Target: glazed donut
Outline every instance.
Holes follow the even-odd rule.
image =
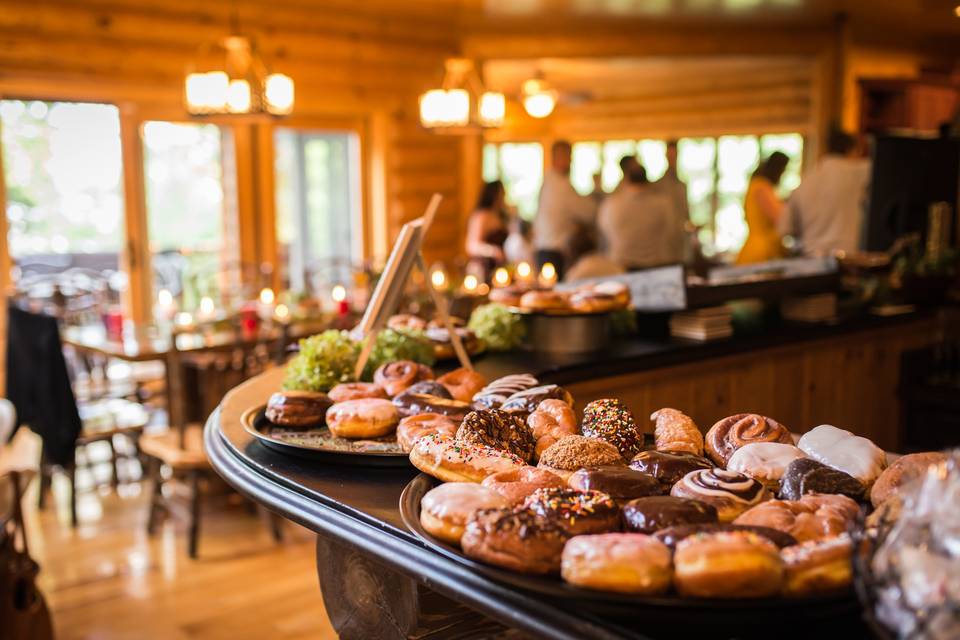
[[[655,422],[654,436],[657,450],[675,453],[687,453],[697,456],[704,456],[704,439],[698,427],[690,417],[675,409],[669,408],[663,408],[651,414],[650,419]]]
[[[327,425],[333,435],[339,437],[353,439],[374,438],[388,435],[394,431],[399,420],[399,412],[389,400],[370,398],[365,399],[352,400],[332,405],[327,411],[326,416]]]
[[[657,479],[652,476],[621,465],[605,466],[579,469],[568,478],[567,483],[570,488],[580,491],[598,491],[606,494],[619,503],[647,496],[657,496],[662,494],[663,490]]]
[[[534,311],[566,311],[570,309],[569,297],[568,293],[550,290],[534,290],[523,294],[519,301],[519,306],[525,310]]]
[[[758,442],[745,445],[734,452],[727,464],[727,469],[745,474],[759,481],[772,492],[776,492],[780,486],[780,481],[788,466],[792,461],[806,456],[799,448],[791,444],[775,442]]]
[[[265,411],[265,417],[273,424],[292,430],[301,430],[323,425],[325,418],[326,412],[333,403],[326,393],[308,391],[288,390],[280,392],[273,393],[268,400]]]
[[[616,447],[604,441],[577,435],[571,435],[563,438],[543,451],[539,459],[538,467],[543,468],[559,476],[565,481],[576,471],[580,468],[624,464],[623,459]]]
[[[396,314],[387,319],[387,328],[399,331],[424,331],[427,327],[427,323],[424,319],[412,314]]]
[[[669,496],[650,496],[634,499],[622,506],[623,521],[627,530],[639,533],[650,534],[665,528],[681,525],[718,523],[718,514],[714,507],[701,501]]]
[[[469,445],[457,442],[452,438],[438,433],[419,438],[410,453],[410,462],[418,469],[444,482],[480,482],[489,475],[503,471],[513,470],[525,466],[523,460],[505,451],[479,445]]]
[[[516,392],[508,397],[499,408],[504,411],[520,414],[526,416],[536,410],[541,402],[548,399],[555,399],[563,401],[572,406],[573,402],[572,395],[563,388],[557,385],[542,385]]]
[[[485,387],[487,381],[484,376],[472,370],[465,368],[459,368],[439,377],[437,381],[447,389],[454,399],[464,402],[471,402],[475,394]]]
[[[478,406],[484,408],[499,408],[510,396],[519,391],[539,386],[539,381],[534,377],[528,374],[514,374],[499,378],[488,384],[475,395],[472,400]]]
[[[721,467],[726,467],[728,462],[734,451],[749,443],[762,442],[777,442],[787,444],[793,444],[793,440],[787,428],[770,418],[756,414],[743,413],[727,417],[715,423],[707,433],[705,441],[705,446],[708,457]]]
[[[781,478],[778,497],[785,500],[799,500],[803,495],[811,493],[832,494],[839,494],[847,496],[855,500],[859,500],[864,496],[865,487],[860,481],[846,473],[829,467],[811,458],[803,457],[790,462]]]
[[[695,470],[684,476],[671,490],[671,496],[700,500],[714,506],[717,510],[720,522],[730,522],[746,510],[772,497],[761,483],[741,473],[716,468],[711,470]]]
[[[450,482],[441,485],[427,492],[421,500],[420,522],[428,533],[450,544],[459,545],[466,524],[475,513],[481,509],[504,508],[509,506],[506,499],[490,489],[474,483]]]
[[[449,417],[435,413],[424,413],[419,415],[409,416],[401,419],[397,428],[397,441],[403,451],[408,454],[420,438],[435,434],[442,434],[453,438],[460,424]]]
[[[582,432],[584,436],[603,440],[616,447],[624,458],[631,459],[640,449],[643,443],[643,435],[636,425],[632,414],[626,406],[618,399],[607,399],[595,400],[587,404],[583,413]]]
[[[512,504],[516,504],[522,501],[536,490],[544,488],[562,488],[566,486],[562,479],[549,471],[534,467],[526,466],[519,469],[497,473],[489,476],[483,480],[482,484],[502,495]]]
[[[519,572],[531,574],[559,574],[563,548],[569,536],[562,528],[548,520],[528,510],[491,509],[478,511],[467,525],[461,538],[461,546],[464,554],[471,558]]]
[[[887,465],[885,452],[868,439],[830,425],[821,425],[802,435],[797,445],[809,456],[829,467],[845,472],[858,480],[869,490]]]
[[[380,366],[374,373],[374,382],[380,385],[390,397],[395,396],[421,380],[431,380],[434,376],[432,370],[427,366],[407,360],[388,363]]]
[[[783,579],[784,567],[777,546],[757,534],[741,531],[695,534],[677,543],[674,559],[675,571],[674,579],[677,590],[683,596],[710,598],[751,598],[773,596],[780,592]]]
[[[520,508],[529,510],[559,525],[571,535],[608,532],[618,529],[620,515],[618,506],[610,496],[597,491],[578,491],[567,488],[543,488],[535,491],[522,502]]]
[[[519,285],[513,285],[505,287],[495,287],[489,293],[488,297],[489,301],[513,307],[520,307],[522,297],[529,289]]]
[[[785,576],[783,594],[787,596],[800,597],[846,590],[852,585],[852,557],[853,547],[851,538],[846,534],[832,538],[810,541],[781,549],[780,554],[785,566]]]
[[[383,388],[374,383],[360,382],[354,382],[352,383],[342,383],[335,386],[329,391],[329,397],[335,403],[368,398],[373,398],[386,399],[387,395]]]
[[[674,484],[680,480],[689,472],[700,469],[713,469],[713,464],[705,458],[691,454],[683,453],[671,453],[663,451],[642,451],[635,456],[630,463],[630,468],[654,476],[668,494]]]
[[[467,414],[456,434],[456,440],[461,443],[482,445],[508,451],[527,462],[533,461],[535,441],[530,430],[521,418],[497,409],[489,410],[477,410]]]
[[[798,544],[797,540],[785,532],[767,527],[714,522],[716,523],[677,525],[658,530],[652,535],[674,550],[679,542],[691,536],[707,533],[730,532],[740,531],[756,534],[768,540],[781,549]]]
[[[538,460],[542,452],[567,435],[575,435],[578,431],[577,419],[572,406],[562,400],[548,399],[542,401],[537,407],[527,418],[527,423],[536,441],[535,456]]]
[[[876,480],[870,492],[870,501],[875,508],[900,491],[900,488],[926,476],[930,466],[944,464],[947,459],[946,453],[938,452],[924,452],[904,455],[891,464]]]
[[[412,393],[408,390],[396,396],[392,401],[402,416],[410,416],[425,413],[434,413],[448,416],[459,424],[469,412],[473,411],[470,404],[461,402],[432,395],[419,393]]]
[[[569,298],[569,304],[572,310],[582,313],[607,313],[622,308],[623,305],[612,295],[598,292],[594,290],[580,290],[571,294]]]
[[[799,501],[769,500],[746,511],[734,520],[734,524],[741,524],[771,527],[788,533],[801,542],[837,536],[845,532],[851,527],[859,512],[858,503],[843,495],[812,494],[803,496]]]
[[[567,541],[561,557],[561,574],[564,580],[571,584],[591,589],[624,593],[651,595],[664,593],[670,587],[672,579],[672,562],[670,550],[656,539],[646,535],[633,533],[609,533],[605,534],[576,536]]]

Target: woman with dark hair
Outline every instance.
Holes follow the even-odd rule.
[[[783,257],[783,248],[778,227],[784,205],[775,192],[789,161],[789,157],[778,151],[773,153],[760,163],[750,180],[744,200],[744,211],[748,229],[748,236],[736,260],[737,264],[757,263]]]
[[[486,280],[496,267],[502,265],[505,260],[503,246],[509,234],[508,219],[505,209],[505,193],[503,183],[498,180],[483,184],[474,210],[469,218],[466,237],[465,250],[474,272],[479,271]]]

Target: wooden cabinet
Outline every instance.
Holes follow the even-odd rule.
[[[918,80],[862,79],[860,83],[861,95],[861,120],[860,127],[862,132],[877,133],[900,129],[922,132],[935,132],[945,122],[953,122],[960,104],[960,87],[947,81],[939,82]]]

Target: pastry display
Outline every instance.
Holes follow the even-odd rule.
[[[445,415],[458,422],[462,421],[473,410],[470,404],[429,394],[411,392],[411,390],[407,390],[396,396],[392,401],[402,416],[406,417],[426,413],[434,413]]]
[[[527,497],[539,489],[550,488],[563,488],[567,486],[557,475],[546,470],[535,467],[526,466],[518,469],[496,473],[485,478],[482,484],[503,496],[511,504],[516,504],[521,502]]]
[[[517,469],[526,465],[522,459],[506,451],[480,445],[472,445],[459,442],[441,433],[420,438],[416,443],[410,453],[410,462],[420,470],[444,482],[480,482],[486,477],[495,473]]]
[[[864,496],[865,487],[860,481],[846,473],[829,467],[811,458],[800,458],[791,462],[787,467],[781,479],[778,497],[787,500],[799,500],[803,495],[811,493],[834,494],[845,495],[855,500],[859,500]]]
[[[581,430],[584,436],[603,440],[616,447],[625,459],[630,459],[639,451],[643,443],[643,436],[635,422],[632,414],[623,403],[615,399],[600,399],[588,403],[584,409],[582,425]]]
[[[528,463],[533,460],[536,443],[530,430],[522,418],[498,409],[472,411],[466,415],[456,435],[457,442],[468,444],[477,444],[508,451]]]
[[[788,444],[777,442],[757,442],[745,445],[734,452],[727,464],[727,469],[745,474],[759,481],[772,492],[776,493],[779,487],[781,479],[788,465],[796,459],[806,457],[802,450],[792,444]]]
[[[784,564],[777,547],[768,540],[754,533],[741,531],[696,534],[677,543],[674,555],[674,582],[678,592],[683,596],[713,598],[753,598],[774,596],[780,592],[784,573]]]
[[[450,482],[436,487],[425,494],[421,501],[420,521],[426,531],[440,539],[454,545],[459,545],[461,536],[468,521],[478,510],[504,508],[509,506],[508,501],[498,493],[486,487],[474,483]]]
[[[711,470],[698,470],[690,472],[674,485],[670,494],[676,497],[687,498],[703,501],[715,507],[718,513],[720,522],[730,522],[746,510],[772,497],[761,483],[741,473],[716,468]]]
[[[467,403],[472,402],[474,395],[484,388],[487,382],[485,377],[478,373],[466,368],[460,368],[438,377],[436,381],[445,387],[453,399]]]
[[[813,540],[781,549],[781,555],[785,570],[783,594],[789,597],[801,597],[834,592],[849,589],[852,583],[852,559],[853,544],[849,536],[844,535],[818,540]]]
[[[270,396],[265,411],[265,417],[274,424],[290,429],[301,430],[321,425],[325,422],[326,413],[333,402],[327,394],[320,392],[286,390],[274,393]]]
[[[429,327],[424,333],[424,337],[433,344],[435,359],[442,360],[456,357],[456,353],[450,333],[446,327]],[[478,353],[483,347],[482,343],[472,330],[464,327],[456,327],[454,330],[459,338],[463,347],[468,354]]]
[[[848,531],[859,513],[859,508],[856,502],[843,495],[809,494],[796,501],[773,500],[762,503],[748,510],[735,519],[733,524],[740,524],[769,527],[789,533],[800,542],[837,536]]]
[[[529,510],[559,525],[571,535],[608,532],[618,528],[620,516],[619,508],[610,496],[597,491],[579,491],[567,488],[543,488],[534,492],[521,503],[520,508]]]
[[[397,427],[396,433],[397,441],[403,451],[409,453],[420,438],[436,434],[440,434],[451,437],[455,436],[460,423],[447,416],[435,413],[423,413],[402,418]]]
[[[560,572],[561,556],[565,544],[570,536],[564,529],[557,524],[528,510],[492,509],[478,511],[467,525],[461,538],[461,546],[466,556],[521,573],[536,574],[555,574]]]
[[[899,458],[883,471],[874,483],[870,493],[870,500],[873,506],[877,507],[899,492],[901,488],[914,482],[924,477],[930,466],[942,464],[948,460],[947,455],[941,452],[925,452],[905,455]]]
[[[576,471],[582,468],[595,467],[625,463],[617,448],[604,441],[577,435],[570,435],[562,439],[543,451],[539,459],[538,466],[554,473],[565,480]]]
[[[663,490],[656,478],[642,472],[620,465],[604,466],[579,469],[568,478],[567,483],[570,488],[580,491],[598,491],[606,494],[618,502],[622,502],[647,496],[657,496],[662,494]]]
[[[331,432],[336,436],[350,439],[369,438],[375,438],[387,435],[394,431],[400,418],[397,408],[388,400],[373,398],[367,398],[356,400],[350,400],[332,405],[326,412],[326,422]]]
[[[384,389],[375,383],[359,382],[343,383],[334,386],[328,393],[330,399],[335,403],[367,398],[372,398],[387,399],[387,395]]]
[[[615,295],[592,289],[575,291],[569,296],[568,303],[570,308],[574,311],[584,313],[607,313],[619,309],[623,306],[619,301]]]
[[[883,450],[868,439],[830,425],[820,425],[803,435],[797,444],[808,456],[829,467],[845,472],[860,481],[866,488],[870,488],[886,466],[886,456]]]
[[[567,541],[561,556],[561,575],[566,582],[586,588],[624,593],[650,595],[661,594],[668,590],[672,581],[672,561],[670,549],[654,538],[637,533],[609,533],[605,534],[575,536]]]
[[[631,300],[629,288],[623,283],[616,281],[604,281],[597,283],[585,284],[571,290],[531,289],[516,285],[509,287],[496,288],[490,292],[489,299],[493,302],[498,302],[529,312],[560,314],[582,313],[593,314],[608,313],[627,308]]]
[[[617,302],[620,308],[625,308],[629,306],[631,301],[631,294],[627,285],[621,282],[613,280],[609,280],[587,285],[579,289],[589,291],[599,294],[612,296]]]
[[[551,290],[535,290],[526,292],[520,297],[518,306],[525,310],[532,311],[557,311],[561,312],[570,310],[570,297],[568,293]]]
[[[424,331],[427,327],[427,322],[418,316],[411,314],[397,314],[390,317],[387,321],[387,328],[399,331]]]
[[[498,408],[513,394],[539,385],[539,381],[534,377],[528,374],[513,374],[495,380],[476,393],[472,399],[474,404],[482,408]]]
[[[715,423],[707,433],[705,440],[705,449],[708,457],[721,467],[726,467],[730,458],[736,450],[750,443],[765,442],[775,442],[787,444],[793,444],[793,440],[787,428],[770,418],[756,414],[743,413],[727,417]]]
[[[622,515],[625,528],[629,531],[647,534],[652,534],[659,530],[681,525],[718,523],[718,511],[711,505],[697,500],[667,496],[651,496],[631,500],[622,506]]]
[[[564,437],[578,433],[577,419],[572,406],[565,401],[553,399],[542,400],[537,407],[527,418],[527,423],[536,442],[535,456],[538,460],[542,452]]]
[[[651,475],[656,478],[664,489],[665,493],[669,493],[672,486],[686,475],[692,471],[704,469],[708,470],[714,467],[712,462],[700,456],[687,453],[672,453],[664,451],[642,451],[633,457],[629,465],[632,469]]]
[[[427,366],[411,361],[404,360],[388,363],[381,366],[374,372],[374,382],[383,388],[390,397],[396,396],[418,382],[425,380],[430,380],[434,378],[433,371]]]
[[[515,307],[519,307],[521,302],[522,296],[530,290],[528,287],[516,284],[504,287],[496,287],[491,290],[488,295],[489,302],[494,302],[508,306]]]
[[[798,541],[792,536],[785,532],[767,527],[716,522],[718,523],[677,525],[656,531],[654,536],[673,550],[680,541],[692,536],[707,533],[732,532],[747,532],[763,537],[782,549],[791,546],[797,545]]]
[[[698,456],[704,456],[704,441],[703,436],[698,427],[690,417],[675,409],[669,408],[664,408],[652,413],[650,419],[655,422],[655,442],[657,450],[674,453],[686,453]]]
[[[506,399],[499,408],[505,411],[522,414],[525,416],[535,411],[541,402],[548,399],[560,400],[572,406],[573,399],[570,393],[558,385],[542,385],[515,392]]]

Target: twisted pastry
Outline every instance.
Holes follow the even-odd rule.
[[[391,398],[397,395],[418,382],[424,380],[432,380],[434,376],[433,371],[427,366],[408,360],[401,360],[382,365],[374,372],[374,382],[382,387]]]
[[[792,501],[772,500],[751,508],[735,519],[735,524],[741,524],[770,527],[790,534],[800,542],[822,539],[839,535],[847,531],[857,516],[860,509],[855,501],[845,496],[824,494],[804,495],[800,500]]]
[[[663,408],[651,414],[650,419],[655,421],[655,442],[657,450],[678,453],[688,453],[698,456],[703,456],[704,442],[703,437],[698,427],[690,417],[675,409],[669,408]]]
[[[577,434],[578,429],[576,416],[571,406],[562,400],[548,399],[541,402],[535,411],[530,414],[527,419],[527,424],[536,440],[535,456],[538,460],[542,452],[565,436]]]
[[[756,414],[743,413],[730,416],[719,421],[708,431],[706,438],[706,450],[708,457],[719,466],[726,467],[730,458],[736,450],[747,444],[758,442],[777,442],[787,444],[794,444],[787,428],[770,418]]]
[[[717,509],[720,522],[730,522],[747,510],[763,501],[769,500],[771,496],[762,483],[741,473],[716,468],[711,470],[696,470],[689,473],[673,486],[671,496],[699,500],[713,506]]]

